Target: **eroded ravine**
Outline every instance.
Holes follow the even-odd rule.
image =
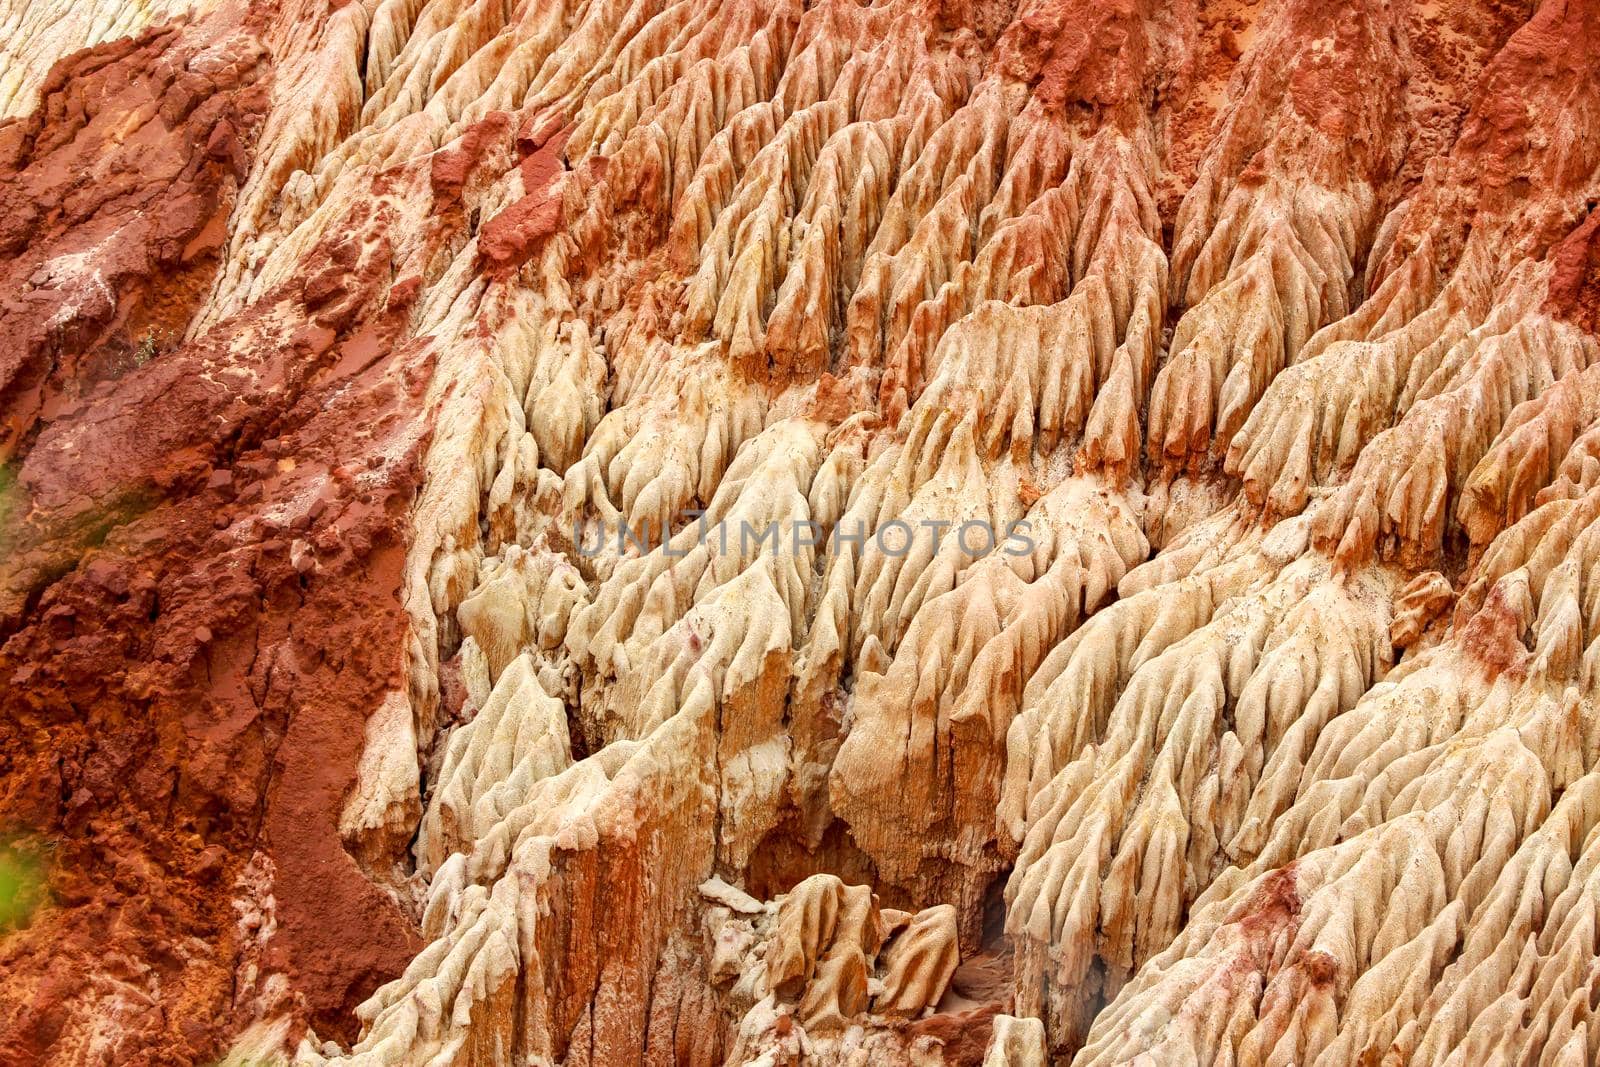
[[[1591,4],[1237,2],[580,0],[310,0],[0,25],[43,56],[114,39],[55,68],[0,76],[5,125],[6,202],[44,197],[10,232],[7,316],[33,332],[0,381],[18,502],[5,513],[0,669],[19,691],[7,755],[6,817],[68,842],[57,899],[6,950],[14,1047],[65,1063],[233,1055],[378,1064],[507,1063],[1590,1062],[1600,1055],[1595,637],[1600,526],[1596,207],[1600,188],[1600,9]],[[68,180],[120,146],[145,177],[87,199]],[[148,1008],[179,988],[206,1027]],[[99,975],[64,997],[55,959]],[[141,901],[188,886],[135,933]],[[125,963],[90,962],[100,929]],[[181,288],[150,281],[181,263]]]

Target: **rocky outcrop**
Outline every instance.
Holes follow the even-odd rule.
[[[1592,1062],[1600,1053],[1593,869],[1600,755],[1594,659],[1600,526],[1600,6],[1581,0],[1494,4],[1289,0],[773,0],[252,0],[130,5],[0,7],[0,535],[0,857],[37,882],[1,911],[0,1059],[22,1063],[845,1064]]]

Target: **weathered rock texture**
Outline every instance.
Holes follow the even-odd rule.
[[[1600,1051],[1600,2],[1451,0],[0,0],[0,833],[46,872],[45,903],[0,939],[0,1063],[712,1064],[1592,1064]]]

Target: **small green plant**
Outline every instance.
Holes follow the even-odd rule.
[[[37,842],[27,838],[9,837],[0,839],[0,936],[27,925],[33,913],[44,901],[46,894],[46,881],[44,864],[40,856]]]
[[[12,509],[16,490],[14,485],[15,477],[12,467],[8,464],[0,463],[0,529],[4,529],[7,520]]]
[[[148,363],[157,355],[159,350],[155,332],[151,330],[139,341],[134,353],[133,360],[136,367],[142,367]]]

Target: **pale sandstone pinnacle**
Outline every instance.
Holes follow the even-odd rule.
[[[0,1059],[22,1062],[540,1065],[1593,1064],[1600,1056],[1600,3],[1349,0],[97,0],[0,4],[0,355],[0,830],[43,855],[44,903],[0,937]]]

